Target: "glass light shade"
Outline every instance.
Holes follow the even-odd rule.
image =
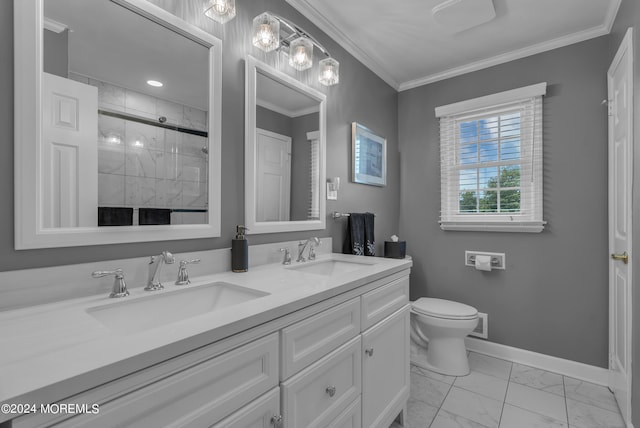
[[[214,20],[223,24],[229,21],[235,17],[236,13],[235,0],[207,0],[206,3],[205,15],[210,18]]]
[[[327,86],[331,86],[339,83],[339,62],[334,59],[330,57],[319,61],[319,82]]]
[[[312,54],[313,50],[313,45],[311,41],[304,37],[300,37],[291,42],[289,54],[289,65],[300,71],[308,69],[312,66],[313,56]]]
[[[266,52],[272,51],[278,48],[280,44],[279,35],[279,31],[280,25],[279,21],[269,14],[268,13],[264,13],[254,18],[253,23],[253,45]]]

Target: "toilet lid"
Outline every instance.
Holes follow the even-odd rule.
[[[412,307],[414,311],[426,315],[440,318],[451,319],[470,319],[478,317],[478,311],[474,307],[464,304],[447,300],[435,298],[425,298],[423,297],[413,302]]]

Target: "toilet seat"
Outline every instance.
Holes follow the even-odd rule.
[[[456,320],[466,320],[473,319],[478,317],[478,313],[477,309],[471,306],[457,302],[435,298],[427,298],[423,297],[412,303],[412,308],[415,313],[438,318]]]

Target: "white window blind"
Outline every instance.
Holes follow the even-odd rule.
[[[545,223],[542,218],[542,97],[546,91],[546,83],[526,87],[436,108],[436,116],[440,118],[441,186],[441,229],[446,230],[541,232]]]
[[[320,158],[319,149],[319,133],[316,131],[307,133],[307,138],[310,145],[310,167],[309,190],[309,198],[307,219],[312,220],[317,220],[320,218],[319,195],[319,162]]]

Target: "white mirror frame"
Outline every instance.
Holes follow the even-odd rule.
[[[217,38],[153,4],[143,0],[111,0],[129,9],[209,48],[209,142],[208,223],[191,225],[132,226],[59,228],[43,228],[40,185],[40,157],[38,149],[42,131],[42,68],[43,0],[14,0],[14,129],[15,246],[16,250],[27,249],[93,245],[220,237],[221,173],[221,132],[222,42]]]
[[[326,95],[305,85],[294,78],[248,55],[246,59],[245,82],[245,224],[249,229],[248,234],[274,233],[282,232],[326,229],[326,170]],[[256,157],[256,89],[258,69],[262,73],[318,101],[319,105],[319,220],[281,221],[258,222],[256,218],[256,194],[257,190],[256,181],[257,162]]]

